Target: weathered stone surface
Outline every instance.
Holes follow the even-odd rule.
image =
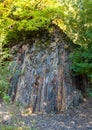
[[[26,107],[30,107],[31,111],[34,112],[40,112],[44,113],[59,112],[64,110],[70,107],[75,106],[79,104],[80,95],[77,91],[75,86],[73,86],[71,72],[70,68],[71,64],[69,60],[70,47],[72,43],[68,40],[67,36],[57,27],[53,27],[53,32],[49,34],[49,40],[47,34],[46,35],[44,31],[44,35],[37,38],[35,38],[33,44],[30,45],[30,42],[22,45],[18,50],[15,62],[16,62],[16,70],[19,70],[20,73],[16,72],[12,78],[10,96],[11,94],[13,98],[12,100],[16,102],[19,102]],[[66,46],[68,47],[66,49],[65,45]],[[18,73],[17,75],[15,74]],[[14,82],[12,81],[15,80]]]

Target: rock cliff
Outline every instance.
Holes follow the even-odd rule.
[[[60,112],[69,108],[70,107],[76,106],[79,104],[80,98],[80,92],[76,90],[76,85],[73,80],[71,71],[70,66],[71,68],[71,63],[69,59],[69,55],[72,50],[73,44],[69,39],[58,26],[53,26],[51,31],[50,32],[46,32],[46,31],[42,33],[38,36],[36,36],[33,38],[28,39],[19,44],[12,47],[11,53],[16,53],[14,56],[14,60],[13,60],[10,68],[14,71],[14,73],[10,81],[11,82],[11,86],[9,91],[9,95],[11,96],[13,102],[20,102],[23,106],[28,107],[30,107],[31,111],[34,112],[50,113],[53,112]]]

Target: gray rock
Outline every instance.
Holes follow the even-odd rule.
[[[16,90],[14,97],[14,101],[16,102],[20,102],[22,104],[26,107],[30,107],[31,110],[32,108],[32,112],[40,112],[44,113],[59,112],[63,111],[69,108],[70,107],[79,105],[79,102],[80,94],[77,93],[79,92],[73,93],[78,90],[76,90],[76,86],[75,82],[73,85],[73,80],[71,75],[71,71],[70,69],[71,63],[69,59],[69,55],[71,50],[70,48],[66,49],[65,50],[65,45],[72,46],[72,44],[69,39],[67,43],[64,39],[68,39],[68,37],[57,27],[53,27],[53,31],[50,35],[49,41],[50,43],[47,48],[45,42],[47,42],[47,40],[46,34],[45,33],[42,39],[42,41],[45,43],[40,45],[39,50],[36,45],[41,41],[40,37],[34,40],[36,42],[30,45],[30,43],[22,46],[19,50],[17,54],[17,58],[16,62],[17,66],[20,65],[20,69],[21,71],[20,75],[17,76],[18,78],[15,77],[15,82],[14,79],[14,75],[11,82],[12,88],[12,89],[11,93]]]

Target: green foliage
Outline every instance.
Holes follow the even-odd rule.
[[[89,96],[92,97],[92,91],[89,91]]]
[[[87,93],[89,97],[92,97],[92,86],[87,88]]]
[[[71,68],[76,75],[80,74],[86,74],[89,78],[91,83],[92,77],[92,12],[92,1],[90,0],[63,0],[61,1],[63,12],[64,10],[62,21],[63,21],[63,25],[66,27],[62,28],[62,24],[61,23],[61,27],[73,41],[74,43],[79,45],[79,47],[76,46],[76,47],[73,51],[70,57],[71,57],[72,63],[73,63]]]
[[[15,128],[17,127],[9,126],[1,125],[0,128],[2,130],[16,130],[14,129],[19,130]]]
[[[49,0],[44,0],[46,1],[40,0],[41,1],[37,0],[36,1],[32,0],[24,0],[26,1],[18,0],[4,0],[4,2],[1,2],[0,5],[0,10],[1,10],[0,14],[1,20],[0,18],[1,28],[1,32],[3,32],[2,35],[4,35],[6,39],[6,43],[8,44],[8,42],[16,40],[20,40],[26,36],[27,38],[27,33],[30,32],[30,36],[33,31],[38,31],[43,28],[48,28],[48,27],[51,23],[51,22],[55,17],[57,14],[55,4],[56,4],[55,0],[52,0],[52,2]]]
[[[82,46],[88,47],[87,46],[92,44],[91,41],[92,43],[92,12],[91,14],[92,10],[92,1],[90,0],[80,0],[82,1],[78,0],[63,0],[61,1],[63,12],[64,10],[63,15],[62,21],[64,22],[64,23],[66,27],[62,29],[64,29],[64,30],[69,36],[73,41],[73,42]],[[62,25],[61,26],[62,28]]]
[[[4,102],[9,103],[10,101],[10,97],[9,96],[5,94],[3,98]]]
[[[8,91],[9,85],[9,81],[10,73],[8,69],[8,65],[10,64],[5,62],[5,65],[4,63],[0,63],[0,97],[3,98]]]
[[[91,76],[92,74],[92,50],[90,50],[82,48],[79,48],[73,52],[70,57],[71,57],[73,65],[72,63],[72,67],[71,67],[76,74],[88,74],[86,75]]]

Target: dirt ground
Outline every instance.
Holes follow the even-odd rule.
[[[0,103],[0,124],[7,125],[19,125],[21,126],[26,125],[32,127],[34,127],[34,130],[38,129],[36,130],[92,130],[92,98],[88,99],[83,103],[78,106],[78,107],[70,109],[65,112],[58,114],[44,114],[46,115],[38,114],[30,114],[30,112],[26,110],[27,111],[23,112],[22,108],[15,107],[14,105],[5,105],[4,103]]]

